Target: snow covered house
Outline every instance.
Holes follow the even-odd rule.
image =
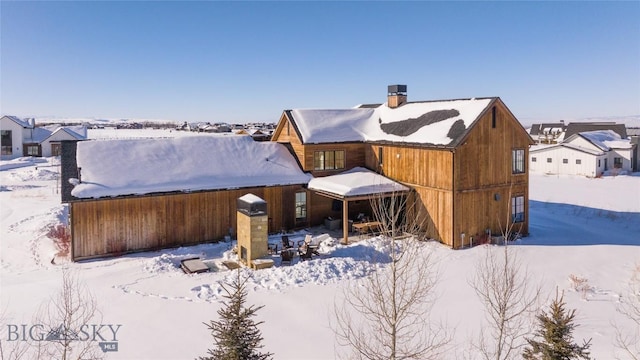
[[[488,234],[498,234],[506,219],[512,220],[514,232],[528,233],[528,168],[526,163],[533,140],[502,101],[498,97],[434,101],[408,102],[405,85],[389,86],[387,102],[339,110],[284,110],[270,141],[256,142],[250,136],[190,137],[167,139],[90,141],[78,143],[62,142],[62,201],[69,203],[73,260],[219,240],[234,230],[237,198],[251,193],[267,200],[270,232],[324,224],[329,217],[342,220],[344,240],[348,240],[350,220],[371,211],[370,197],[381,194],[401,194],[417,204],[424,236],[438,240],[456,249],[485,241]]]
[[[562,119],[559,123],[540,123],[532,124],[531,128],[529,129],[529,133],[535,142],[542,144],[554,144],[562,141],[564,137],[566,129],[567,128]]]
[[[0,120],[1,139],[2,151],[1,155],[3,160],[13,159],[23,156],[28,156],[47,157],[60,155],[60,147],[61,141],[71,140],[72,141],[86,140],[86,127],[82,126],[72,127],[63,127],[59,126],[47,127],[36,127],[34,118],[27,121],[21,119],[14,116],[3,116]]]
[[[162,139],[112,140],[99,140],[80,142],[62,142],[62,201],[69,204],[71,239],[71,255],[73,260],[116,255],[130,252],[187,245],[219,240],[230,234],[235,235],[237,198],[251,193],[267,201],[269,233],[294,228],[297,215],[297,203],[311,177],[301,170],[295,159],[283,145],[270,142],[256,142],[247,136],[196,136]]]
[[[316,179],[323,178],[323,185],[308,184],[307,217],[311,225],[321,224],[327,215],[342,217],[345,236],[348,232],[348,221],[359,213],[368,196],[378,191],[374,188],[351,196],[342,188],[339,177],[353,168],[360,167],[376,173],[411,189],[410,195],[418,204],[425,219],[423,230],[426,236],[436,239],[454,248],[469,246],[473,238],[477,242],[486,239],[486,233],[499,233],[505,219],[512,219],[515,232],[528,233],[528,169],[526,163],[533,140],[499,97],[452,100],[408,102],[405,84],[388,86],[387,103],[362,105],[356,108],[333,110],[319,110],[301,109],[284,111],[272,137],[272,141],[286,144],[296,156],[304,171],[310,172]]]
[[[612,130],[597,130],[577,133],[571,135],[559,144],[532,148],[530,152],[529,166],[532,173],[549,174],[578,175],[592,177],[596,177],[608,172],[637,171],[636,150],[637,145],[632,144],[629,139],[624,139],[616,132]]]

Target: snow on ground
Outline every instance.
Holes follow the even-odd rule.
[[[49,227],[68,219],[66,206],[61,204],[56,181],[57,163],[51,158],[44,162],[17,161],[28,166],[2,167],[0,197],[0,313],[5,312],[7,324],[29,324],[39,305],[58,290],[62,266],[72,268],[96,295],[103,314],[101,323],[122,324],[118,337],[118,351],[107,353],[110,359],[187,359],[204,355],[213,341],[203,322],[216,319],[221,297],[220,283],[234,275],[220,264],[224,260],[233,258],[232,243],[226,242],[135,254],[115,258],[53,265],[51,261],[56,251],[47,234]],[[612,322],[618,323],[629,332],[635,326],[616,312],[616,307],[623,301],[627,282],[635,265],[640,263],[640,176],[622,176],[591,179],[577,177],[531,176],[530,209],[530,236],[516,242],[514,248],[536,282],[542,283],[545,295],[552,297],[556,288],[564,290],[568,308],[578,309],[576,339],[593,338],[592,354],[599,359],[612,359],[615,355]],[[371,264],[383,260],[378,266],[385,266],[381,243],[375,238],[345,246],[311,228],[315,237],[322,236],[321,256],[308,261],[281,266],[277,257],[275,267],[254,272],[249,287],[249,304],[265,305],[258,313],[266,351],[274,352],[277,359],[335,359],[335,337],[329,326],[332,307],[344,287],[358,282]],[[424,250],[433,253],[438,262],[439,284],[437,289],[439,296],[432,314],[456,329],[454,344],[460,349],[467,349],[470,338],[477,336],[483,321],[482,308],[468,282],[478,261],[491,247],[484,246],[455,251],[436,243],[424,243]],[[219,268],[217,272],[188,275],[179,270],[179,260],[196,256],[201,257]],[[584,297],[571,289],[570,274],[588,279],[592,289]],[[294,241],[302,240],[307,232],[301,231],[289,236]],[[10,346],[1,328],[3,346]],[[279,243],[280,236],[272,236],[269,241]],[[446,359],[454,359],[458,354],[452,351]]]

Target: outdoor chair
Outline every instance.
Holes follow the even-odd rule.
[[[294,256],[294,251],[291,249],[283,249],[280,254],[281,256],[281,265],[284,265],[285,263],[292,264],[292,263]]]
[[[287,235],[283,235],[282,238],[282,251],[286,250],[287,249],[293,248],[293,244],[292,241],[290,241],[288,236]]]
[[[313,254],[318,255],[320,254],[317,250],[318,246],[314,244],[312,235],[309,234],[305,236],[304,241],[299,242],[298,250],[301,260],[311,259]]]
[[[307,246],[304,248],[299,248],[298,250],[300,258],[300,260],[305,260],[312,259],[312,255],[314,254],[315,250],[313,250],[311,246]]]

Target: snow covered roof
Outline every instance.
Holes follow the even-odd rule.
[[[532,146],[530,150],[530,154],[535,154],[559,148],[566,148],[572,150],[578,151],[597,156],[604,155],[604,151],[598,151],[591,148],[587,148],[575,145],[571,143],[560,143],[552,145],[545,145],[541,146],[541,145]]]
[[[495,98],[456,100],[421,102],[410,102],[396,108],[390,108],[385,104],[373,107],[333,110],[322,110],[300,109],[286,111],[294,122],[302,138],[302,143],[325,143],[359,141],[383,141],[448,146],[455,146],[472,124],[483,112]]]
[[[630,149],[632,146],[629,140],[621,138],[619,134],[612,130],[599,130],[595,131],[582,132],[576,135],[581,136],[599,148],[604,151],[608,151],[612,149]],[[567,141],[571,141],[568,138]]]
[[[15,116],[9,115],[4,115],[3,118],[6,118],[16,123],[24,128],[32,128],[32,125],[28,122],[30,121],[23,120]]]
[[[41,127],[37,127],[32,129],[30,135],[31,135],[29,138],[25,138],[25,142],[41,143],[46,140],[46,139],[52,135],[52,131],[48,129]]]
[[[60,132],[64,132],[71,136],[72,137],[77,140],[84,140],[87,138],[86,137],[73,130],[69,128],[64,127],[60,127],[53,131],[54,132],[50,135],[52,136],[57,133]]]
[[[162,139],[102,140],[79,142],[77,146],[77,165],[80,169],[81,182],[74,187],[71,194],[78,198],[95,198],[111,196],[136,195],[160,192],[212,190],[264,186],[306,184],[312,177],[301,170],[296,161],[284,145],[273,142],[256,142],[249,136],[194,136]]]
[[[343,197],[348,197],[407,191],[411,189],[386,177],[365,168],[357,167],[350,170],[334,175],[312,179],[308,185],[309,189],[337,195]]]

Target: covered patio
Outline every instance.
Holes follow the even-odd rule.
[[[396,196],[400,193],[410,192],[410,188],[368,169],[360,167],[357,167],[339,174],[323,177],[318,177],[311,180],[308,185],[308,189],[319,195],[336,200],[342,201],[342,222],[343,244],[348,244],[349,228],[349,202],[364,200],[369,200],[374,196],[389,197]]]

